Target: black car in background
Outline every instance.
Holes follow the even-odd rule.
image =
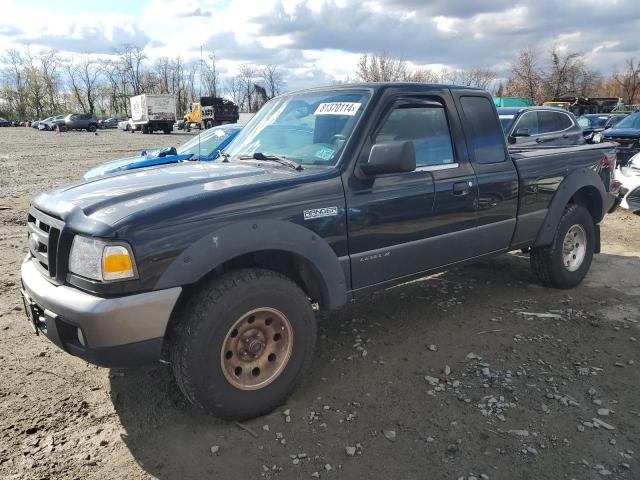
[[[0,127],[10,127],[12,123],[4,118],[0,117]]]
[[[121,120],[115,117],[111,117],[103,120],[99,120],[98,124],[98,128],[105,129],[112,128],[114,129],[118,127],[118,124]]]
[[[619,143],[616,151],[617,155],[618,165],[625,167],[631,157],[640,152],[640,112],[636,112],[621,120],[614,128],[610,128],[593,137],[595,143],[612,141]]]
[[[590,114],[582,115],[577,118],[577,121],[583,131],[583,136],[587,142],[592,143],[594,135],[607,129],[613,127],[624,118],[628,115],[621,113],[619,114],[603,113],[601,114]]]
[[[565,110],[551,107],[501,107],[497,109],[501,125],[509,146],[528,147],[541,145],[546,146],[579,145],[585,143],[582,130],[573,114]]]

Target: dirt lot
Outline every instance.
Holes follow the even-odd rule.
[[[18,128],[0,130],[0,292],[0,478],[68,479],[143,478],[174,479],[230,478],[505,479],[640,479],[640,275],[640,218],[620,212],[606,218],[603,227],[603,253],[596,258],[585,284],[571,291],[545,290],[532,278],[525,255],[511,255],[430,277],[375,295],[320,319],[320,336],[311,374],[286,405],[269,415],[239,425],[206,416],[183,401],[166,365],[129,371],[100,369],[62,352],[44,338],[34,336],[23,315],[19,291],[19,266],[26,249],[24,224],[30,197],[39,192],[79,178],[88,167],[150,147],[181,144],[186,135],[146,136],[115,131],[61,134]]]

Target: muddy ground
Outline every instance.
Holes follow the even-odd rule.
[[[44,338],[35,336],[26,322],[19,293],[19,265],[26,251],[24,224],[30,197],[38,192],[78,178],[88,167],[150,147],[176,145],[187,139],[185,134],[144,136],[117,131],[57,134],[18,128],[0,130],[0,477],[10,479],[137,479],[362,478],[373,479],[559,479],[640,478],[640,258],[640,218],[621,212],[608,216],[603,225],[603,253],[597,256],[585,283],[572,291],[543,289],[531,275],[526,255],[509,255],[410,283],[372,296],[320,319],[317,352],[309,377],[287,403],[272,414],[239,425],[210,418],[183,401],[166,365],[134,370],[111,370],[94,367],[59,350]]]

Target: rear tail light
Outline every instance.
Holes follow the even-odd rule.
[[[611,183],[611,187],[614,191],[615,190],[619,189],[621,185],[622,185],[620,181],[616,180],[613,180]]]

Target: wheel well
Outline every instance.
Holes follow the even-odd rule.
[[[597,188],[588,185],[583,187],[576,191],[569,201],[570,204],[581,205],[589,211],[593,219],[596,224],[602,220],[603,214],[603,202],[600,193]]]
[[[328,304],[328,290],[320,272],[308,259],[291,252],[280,250],[262,250],[241,255],[228,260],[219,265],[193,285],[184,290],[182,297],[186,297],[201,284],[214,278],[220,276],[229,271],[244,268],[262,268],[278,272],[288,277],[304,291],[313,303],[317,303],[321,310]]]

